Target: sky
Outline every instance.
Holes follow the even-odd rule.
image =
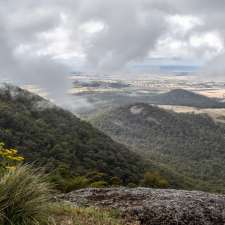
[[[214,79],[219,78],[225,79],[225,54],[224,50],[225,40],[225,0],[103,0],[22,0],[18,1],[12,0],[0,0],[0,78],[20,84],[34,84],[49,92],[56,98],[60,98],[70,85],[67,78],[70,72],[76,67],[88,68],[93,71],[111,73],[121,71],[128,65],[142,63],[149,59],[161,59],[170,61],[174,59],[204,65],[198,75]]]

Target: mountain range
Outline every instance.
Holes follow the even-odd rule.
[[[168,187],[174,188],[207,190],[224,192],[225,182],[225,171],[224,167],[225,157],[224,147],[225,143],[225,125],[214,122],[208,115],[180,114],[159,108],[146,103],[135,103],[118,107],[101,113],[91,120],[93,125],[80,119],[70,112],[55,105],[46,99],[14,86],[6,85],[0,89],[0,141],[5,143],[6,147],[15,147],[21,155],[25,157],[25,162],[40,166],[44,166],[51,175],[51,179],[63,188],[67,181],[77,177],[99,177],[110,185],[112,180],[119,180],[121,185],[141,185],[145,172],[149,171],[160,175],[168,181]]]

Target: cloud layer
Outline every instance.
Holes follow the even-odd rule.
[[[141,60],[149,56],[194,57],[206,60],[212,59],[212,64],[216,66],[218,74],[223,75],[224,71],[222,64],[224,57],[225,17],[225,4],[223,0],[122,0],[38,0],[22,0],[18,1],[9,0],[0,2],[0,76],[22,83],[33,83],[47,90],[51,90],[52,95],[59,96],[68,88],[67,78],[70,68],[58,62],[62,59],[78,59],[84,62],[86,66],[97,71],[112,71],[121,69],[125,65],[130,62]],[[208,70],[214,70],[215,66],[210,66]]]

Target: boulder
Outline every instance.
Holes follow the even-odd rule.
[[[114,209],[118,209],[123,215],[135,218],[142,224],[147,225],[225,225],[225,196],[197,191],[189,191],[166,189],[136,188],[126,188],[120,187],[118,188],[107,188],[97,189],[95,188],[78,190],[61,196],[62,199],[73,203],[78,206],[88,206],[109,208]]]

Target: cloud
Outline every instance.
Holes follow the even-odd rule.
[[[89,62],[98,69],[108,70],[114,70],[120,68],[128,62],[144,58],[150,50],[154,48],[156,43],[160,37],[166,30],[166,22],[164,19],[164,14],[155,10],[148,10],[147,12],[137,4],[137,1],[123,1],[123,5],[117,0],[110,4],[106,3],[98,6],[99,13],[94,12],[93,16],[96,15],[96,19],[102,21],[104,25],[104,29],[96,34],[85,47],[85,52],[87,56],[87,61]],[[112,8],[115,10],[116,14],[111,12]]]
[[[35,84],[46,90],[53,96],[58,98],[65,93],[69,85],[67,79],[70,68],[65,63],[60,63],[58,59],[79,58],[86,67],[96,71],[110,71],[119,70],[129,63],[141,60],[150,55],[154,54],[158,56],[168,55],[180,57],[181,56],[202,57],[206,59],[210,59],[219,54],[223,57],[225,30],[225,5],[223,0],[212,1],[208,0],[127,0],[44,0],[22,0],[18,1],[9,0],[0,2],[0,76],[10,79],[18,83]],[[201,39],[205,40],[207,35],[213,36],[212,41],[201,44],[192,43]],[[223,63],[217,57],[212,62]]]
[[[225,58],[225,54],[224,53],[215,57],[208,62],[199,72],[199,78],[204,79],[210,80],[213,81],[224,81],[225,75],[225,66],[224,62]]]
[[[20,52],[15,51],[21,46],[26,46],[29,50],[36,45],[41,46],[38,36],[41,32],[45,32],[54,28],[60,22],[52,12],[47,12],[43,7],[43,11],[38,7],[27,4],[27,1],[22,1],[15,10],[15,3],[13,6],[12,1],[5,3],[1,3],[0,12],[0,28],[1,32],[0,37],[0,74],[1,78],[4,78],[9,81],[19,85],[30,84],[34,84],[49,92],[49,97],[60,99],[64,95],[68,87],[67,77],[69,71],[67,67],[60,63],[55,61],[49,55],[39,55],[34,51],[38,49],[33,49],[33,52],[24,51]]]

